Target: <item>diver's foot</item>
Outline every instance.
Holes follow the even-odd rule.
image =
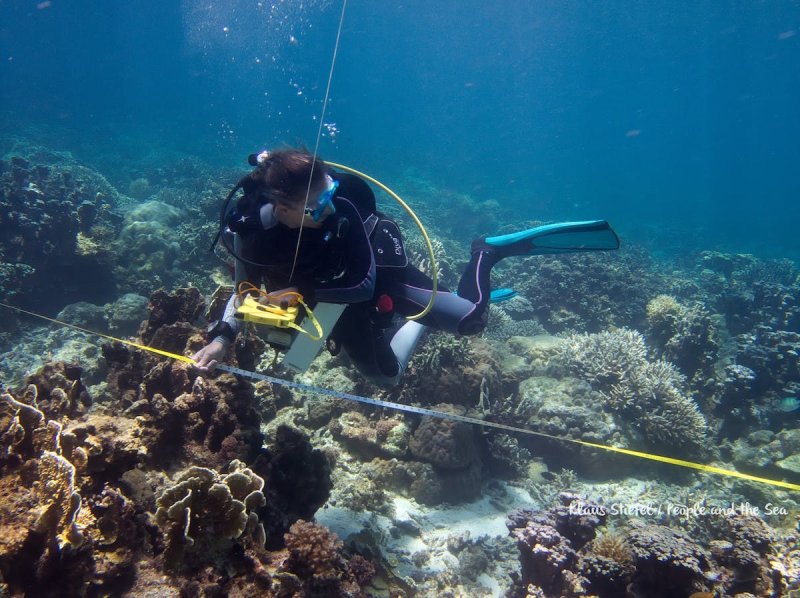
[[[511,256],[518,255],[529,255],[533,247],[533,242],[529,239],[522,239],[512,243],[498,244],[490,242],[493,237],[482,237],[473,241],[471,245],[471,255],[480,252],[485,253],[495,261]]]
[[[495,252],[497,259],[513,256],[538,255],[614,250],[619,248],[619,238],[607,222],[603,220],[565,222],[542,225],[513,233],[482,238],[474,243]]]

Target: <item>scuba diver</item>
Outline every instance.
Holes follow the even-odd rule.
[[[472,243],[469,262],[454,293],[439,284],[430,310],[421,318],[399,324],[396,316],[409,317],[420,313],[429,303],[434,287],[432,279],[409,263],[397,224],[376,210],[375,197],[367,182],[355,175],[336,171],[305,149],[283,149],[249,156],[250,165],[256,167],[231,190],[222,211],[218,238],[236,258],[235,289],[221,318],[209,328],[208,344],[192,357],[200,371],[208,371],[221,361],[243,326],[236,313],[246,292],[261,294],[260,302],[294,304],[298,294],[309,304],[341,304],[345,306],[327,338],[328,349],[335,355],[342,349],[364,376],[378,384],[393,385],[399,381],[426,326],[459,335],[478,335],[486,326],[490,299],[510,298],[514,293],[508,288],[492,294],[489,275],[496,262],[511,256],[618,249],[619,239],[605,220],[547,225],[507,235],[481,238]],[[232,196],[241,189],[242,195],[233,210],[229,209]]]

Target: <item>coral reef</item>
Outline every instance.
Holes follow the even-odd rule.
[[[636,568],[634,583],[637,590],[648,595],[669,595],[680,592],[690,593],[694,591],[705,591],[705,575],[710,569],[710,556],[688,536],[681,532],[662,526],[641,526],[628,532],[628,540],[634,557]]]
[[[784,536],[785,549],[779,549],[778,534],[759,517],[742,511],[731,510],[717,520],[722,525],[699,536],[629,517],[617,522],[623,526],[612,531],[606,530],[595,537],[598,526],[603,525],[609,512],[606,507],[584,500],[573,494],[561,493],[558,505],[546,511],[519,510],[510,513],[507,525],[520,550],[521,572],[515,576],[511,596],[560,596],[573,597],[589,595],[604,597],[628,595],[660,597],[687,596],[694,592],[723,595],[783,596],[800,583],[794,574],[799,563],[796,536]]]
[[[363,474],[380,487],[386,488],[403,496],[415,499],[419,503],[429,505],[438,505],[444,500],[445,492],[443,481],[431,464],[415,461],[401,461],[397,459],[374,459],[364,467]]]
[[[428,417],[424,417],[412,435],[409,444],[409,451],[416,459],[432,464],[442,482],[442,499],[451,502],[459,502],[473,499],[479,495],[482,481],[482,467],[475,427],[465,423]],[[438,405],[433,409],[446,412],[453,409],[450,405]]]
[[[447,334],[434,332],[426,336],[411,361],[399,388],[392,392],[392,396],[405,403],[424,402],[422,404],[445,403],[473,408],[478,406],[483,399],[491,400],[501,396],[503,380],[500,367],[489,344],[483,339],[472,337],[456,337]]]
[[[717,327],[707,309],[700,302],[689,306],[681,304],[673,297],[666,295],[658,295],[647,304],[648,339],[655,350],[654,356],[672,363],[689,379],[692,387],[702,388],[714,375],[714,367],[718,359],[719,347]]]
[[[626,246],[619,251],[608,254],[584,254],[506,259],[493,270],[493,286],[514,288],[533,308],[533,313],[526,317],[535,317],[550,334],[568,331],[598,332],[612,326],[640,328],[644,323],[646,304],[663,286],[662,278],[651,265],[650,259],[642,249]]]
[[[193,464],[220,469],[233,459],[252,460],[260,447],[262,438],[251,384],[226,373],[214,377],[201,377],[185,363],[169,362],[125,345],[105,344],[102,351],[108,366],[107,393],[114,398],[113,403],[101,406],[104,411],[124,414],[129,417],[137,417],[149,447],[150,462],[183,466]],[[160,292],[152,295],[149,307],[152,316],[140,327],[141,342],[174,353],[191,354],[205,343],[192,324],[205,305],[196,289],[186,289],[170,294]]]
[[[102,176],[67,159],[46,160],[13,156],[6,160],[0,160],[0,294],[37,311],[49,311],[63,304],[81,300],[101,303],[110,300],[116,287],[111,270],[113,259],[111,243],[120,230],[121,218],[116,209],[118,194]]]
[[[122,227],[114,244],[114,250],[118,262],[113,274],[124,289],[151,289],[183,283],[185,278],[181,271],[183,251],[178,238],[173,232],[176,227],[185,217],[178,208],[156,201],[149,201],[138,206],[126,214]]]
[[[17,401],[9,392],[0,396],[0,445],[4,449],[0,459],[0,494],[3,506],[0,513],[0,576],[10,588],[32,591],[37,587],[47,587],[52,578],[63,574],[62,567],[74,567],[71,577],[63,581],[69,585],[62,590],[79,592],[88,581],[92,566],[90,548],[84,546],[86,541],[78,521],[82,498],[75,488],[76,467],[61,454],[61,424],[47,419],[36,403],[36,386],[28,387],[25,399],[29,402]],[[54,595],[51,590],[45,590],[47,595]]]
[[[264,491],[268,502],[258,514],[264,523],[267,537],[267,547],[272,549],[280,547],[283,535],[296,520],[303,519],[310,520],[315,513],[328,499],[332,485],[331,473],[334,464],[327,454],[311,445],[307,436],[298,430],[283,424],[277,428],[274,442],[259,453],[252,467],[265,481]]]

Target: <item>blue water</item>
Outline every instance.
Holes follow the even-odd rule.
[[[320,148],[322,157],[357,166],[391,184],[411,167],[443,188],[510,205],[527,219],[609,218],[626,238],[667,253],[695,249],[719,249],[798,259],[800,134],[800,2],[776,2],[478,2],[474,0],[371,2],[352,0],[347,5]],[[134,161],[165,152],[193,153],[215,164],[235,166],[252,150],[284,142],[314,147],[342,4],[320,1],[127,2],[0,0],[0,119],[3,134],[39,138],[54,149],[69,149],[113,179],[119,160]]]

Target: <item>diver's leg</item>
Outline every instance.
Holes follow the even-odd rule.
[[[424,325],[414,321],[406,321],[393,336],[390,342],[390,346],[393,353],[396,357],[399,367],[399,371],[397,375],[397,381],[405,371],[411,358],[422,335],[426,329]]]
[[[440,286],[437,291],[431,311],[418,321],[423,325],[455,334],[474,334],[480,332],[485,325],[475,301],[450,292],[446,287]],[[432,292],[432,280],[416,268],[410,266],[402,270],[402,275],[398,276],[388,291],[394,302],[396,312],[401,315],[407,317],[420,313],[428,305]],[[488,301],[488,292],[485,299]]]
[[[341,348],[363,376],[377,385],[392,385],[398,382],[408,362],[410,354],[403,364],[395,353],[389,339],[391,329],[382,328],[372,322],[370,310],[367,304],[354,304],[347,307],[340,317],[329,338],[336,348]]]

